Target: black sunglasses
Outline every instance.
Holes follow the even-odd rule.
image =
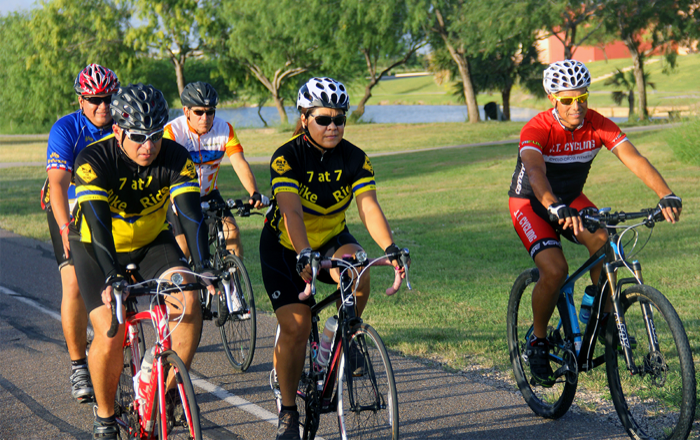
[[[191,110],[196,116],[200,116],[200,117],[204,114],[206,114],[208,116],[214,115],[216,111],[216,109],[208,109],[206,110]]]
[[[332,122],[338,127],[344,126],[346,121],[346,115],[340,115],[333,117],[329,116],[325,116],[309,115],[309,117],[313,117],[318,125],[323,126],[329,126]]]
[[[107,96],[101,97],[92,96],[90,97],[82,97],[83,100],[88,102],[93,105],[98,106],[103,103],[110,105],[112,98],[111,94]]]
[[[125,130],[124,131],[127,137],[132,141],[138,144],[142,144],[146,143],[150,139],[154,143],[158,142],[162,138],[164,134],[164,128],[159,130],[148,134],[136,133]]]

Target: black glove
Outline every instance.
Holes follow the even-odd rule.
[[[675,208],[682,209],[682,202],[681,198],[677,196],[673,193],[667,195],[660,199],[658,206],[659,209],[671,208]]]
[[[297,256],[296,271],[297,269],[298,274],[301,274],[305,268],[310,262],[310,259],[312,251],[311,247],[307,247],[300,252]]]
[[[253,205],[258,202],[261,202],[263,206],[268,206],[270,203],[269,198],[256,191],[250,197],[251,200],[253,200]]]
[[[384,251],[386,256],[387,255],[392,254],[397,254],[400,252],[400,248],[394,243],[393,243],[387,247]],[[398,260],[398,255],[394,255],[389,257],[389,260],[393,262],[393,261]]]
[[[126,281],[125,277],[119,274],[115,275],[112,275],[106,279],[101,291],[104,291],[108,286],[112,286],[113,284],[118,283],[122,285],[122,288],[125,288],[128,284]]]
[[[577,210],[566,205],[566,204],[559,202],[561,203],[555,203],[550,205],[547,209],[551,221],[556,221],[568,218],[576,217],[580,216]]]

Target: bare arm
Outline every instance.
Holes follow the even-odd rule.
[[[71,180],[71,173],[65,170],[59,169],[48,169],[49,189],[49,194],[51,205],[51,209],[58,225],[62,227],[70,221],[70,213],[68,199],[68,190]],[[64,251],[66,258],[70,257],[69,253],[70,249],[67,232],[64,230],[61,235]]]
[[[242,184],[251,196],[258,191],[256,181],[249,164],[245,158],[243,152],[237,152],[229,157],[234,170]],[[255,202],[255,208],[263,207],[260,201]]]
[[[559,203],[559,198],[555,195],[546,175],[546,166],[542,154],[536,151],[530,150],[521,151],[521,159],[527,173],[530,184],[536,197],[546,209],[553,204]],[[575,235],[583,231],[583,224],[578,216],[558,220],[564,229],[571,228]]]
[[[372,190],[362,193],[356,197],[356,201],[359,213],[361,219],[374,241],[384,250],[394,242],[390,227],[386,218],[378,202],[376,195],[376,191]]]
[[[625,166],[629,169],[648,187],[655,192],[660,199],[672,193],[672,191],[656,168],[643,156],[639,152],[630,141],[626,141],[616,147],[612,151]],[[681,208],[664,208],[663,213],[667,221],[674,223],[680,218]]]

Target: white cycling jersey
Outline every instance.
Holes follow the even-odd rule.
[[[201,191],[199,196],[205,196],[217,188],[217,180],[220,164],[225,154],[229,156],[244,151],[231,124],[215,116],[212,127],[208,132],[200,136],[189,125],[185,115],[177,118],[166,125],[164,137],[173,140],[182,145],[187,149],[196,167]]]

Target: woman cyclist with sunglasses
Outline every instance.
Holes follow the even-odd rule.
[[[616,124],[588,107],[588,89],[592,78],[584,64],[573,59],[552,63],[544,72],[543,84],[553,108],[537,115],[525,125],[521,132],[518,157],[509,192],[509,206],[513,224],[522,242],[539,270],[540,278],[533,290],[532,299],[534,334],[526,351],[534,381],[545,388],[554,385],[554,375],[548,359],[547,326],[556,304],[560,287],[568,273],[568,266],[561,247],[560,235],[585,246],[591,255],[603,246],[607,239],[606,231],[600,230],[592,233],[583,228],[579,214],[582,209],[595,206],[582,192],[593,160],[603,146],[609,150],[659,197],[658,205],[662,210],[667,221],[674,223],[679,219],[682,206],[680,198],[674,194],[656,169],[638,151]],[[590,271],[592,282],[596,285],[601,269],[602,263]],[[608,303],[606,312],[612,307]]]
[[[261,235],[260,252],[263,280],[280,326],[280,335],[274,351],[274,364],[282,396],[282,410],[279,415],[277,440],[299,439],[298,416],[295,400],[296,391],[303,367],[306,345],[311,329],[310,306],[313,300],[300,301],[298,296],[312,276],[308,263],[311,252],[316,251],[325,256],[341,257],[345,254],[352,254],[362,249],[346,227],[345,212],[355,197],[361,220],[377,244],[388,253],[398,251],[387,221],[377,200],[373,169],[370,160],[363,151],[343,138],[347,112],[349,108],[349,96],[343,84],[330,78],[312,78],[299,89],[297,107],[301,113],[294,137],[275,152],[271,159],[271,179],[273,198]],[[367,302],[369,293],[369,277],[363,277],[357,290],[357,314],[361,314]],[[337,284],[340,278],[336,269],[328,273],[323,271],[317,279],[332,284]]]

